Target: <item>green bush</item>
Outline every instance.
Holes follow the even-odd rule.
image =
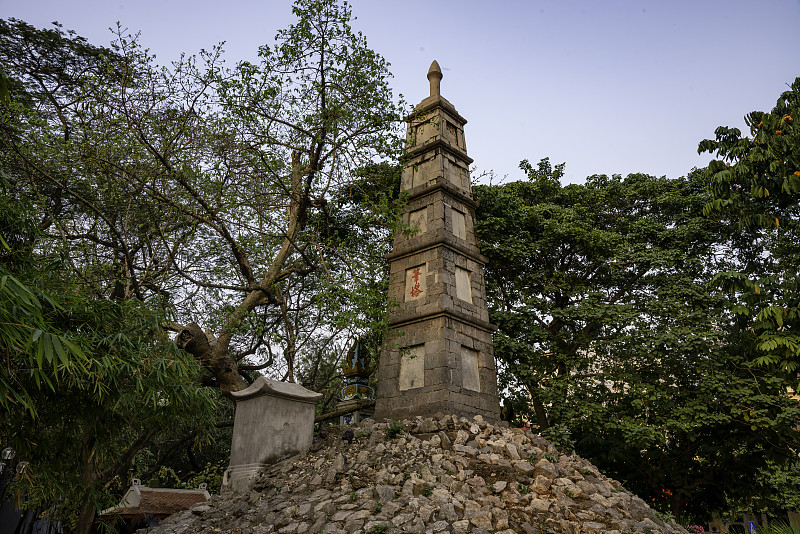
[[[386,429],[386,435],[388,439],[393,439],[399,435],[403,430],[402,424],[398,421],[392,419]]]

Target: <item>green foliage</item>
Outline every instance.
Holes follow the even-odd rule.
[[[0,350],[6,363],[0,372],[0,409],[7,411],[13,408],[26,410],[31,417],[37,417],[37,412],[34,399],[35,391],[28,391],[25,387],[31,377],[38,391],[45,387],[52,392],[65,381],[71,381],[75,375],[84,376],[89,372],[89,360],[79,346],[70,337],[56,332],[46,319],[41,300],[45,301],[51,310],[64,310],[44,293],[36,294],[0,265]]]
[[[199,383],[217,386],[225,393],[244,387],[257,372],[323,389],[334,399],[339,357],[351,337],[367,333],[372,346],[381,344],[386,266],[381,257],[389,248],[400,207],[396,158],[403,144],[398,128],[402,114],[388,86],[388,65],[350,26],[350,6],[335,0],[298,0],[293,8],[298,22],[278,34],[276,45],[261,47],[258,61],[224,68],[220,46],[188,57],[165,69],[136,40],[120,28],[110,48],[95,46],[58,25],[42,30],[13,19],[0,21],[0,168],[2,172],[0,320],[0,348],[6,357],[0,387],[5,442],[13,444],[36,468],[27,489],[31,504],[60,502],[65,516],[86,533],[94,510],[111,505],[132,474],[154,483],[172,473],[184,484],[202,477],[213,481],[224,447],[207,443],[225,432],[208,428],[212,415],[223,428],[232,416],[219,394],[198,388]],[[197,322],[216,335],[203,350],[178,350],[163,329]]]
[[[705,207],[706,212],[737,224],[743,231],[740,238],[732,243],[731,252],[741,259],[719,275],[715,282],[731,296],[732,311],[736,314],[741,338],[756,365],[791,373],[800,369],[800,289],[797,282],[800,263],[798,228],[800,221],[800,130],[795,124],[800,118],[800,77],[780,97],[771,112],[754,111],[744,118],[750,129],[750,137],[743,136],[737,128],[718,127],[715,140],[701,141],[698,152],[713,152],[718,159],[708,165],[711,198]]]
[[[180,483],[180,479],[171,467],[161,466],[150,478],[147,483],[148,487],[159,488],[177,488]]]
[[[713,153],[717,157],[707,168],[710,198],[704,208],[706,212],[740,229],[728,245],[728,254],[735,260],[715,277],[714,284],[727,295],[729,312],[734,317],[729,330],[730,353],[735,353],[741,364],[797,393],[800,389],[796,374],[800,366],[800,288],[797,283],[800,264],[800,132],[795,124],[800,116],[800,77],[778,99],[774,108],[769,112],[755,111],[744,117],[751,134],[745,137],[737,128],[718,127],[715,140],[703,140],[697,151]],[[799,504],[796,484],[797,456],[787,462],[770,459],[755,480],[753,494],[745,499],[741,509],[763,510],[796,508]],[[745,424],[754,423],[750,428],[774,428],[774,423],[764,418],[764,411],[750,408],[744,415]],[[796,436],[789,446],[798,451],[798,441]],[[759,398],[764,398],[763,390],[750,390]]]
[[[655,512],[657,517],[662,521],[665,522],[675,521],[675,516],[672,512],[668,511],[664,511],[664,512],[656,510]]]
[[[558,449],[565,452],[573,451],[575,447],[575,443],[572,437],[572,431],[568,425],[561,423],[553,424],[542,430],[541,435],[553,444]],[[546,455],[554,456],[549,453],[546,453]]]
[[[14,20],[2,25],[0,55],[19,103],[8,114],[0,142],[16,187],[43,212],[51,247],[60,249],[77,275],[91,282],[100,295],[155,301],[182,324],[197,322],[217,335],[212,355],[194,354],[225,392],[247,385],[235,370],[252,371],[254,366],[277,378],[329,384],[341,347],[353,336],[382,331],[385,263],[379,258],[387,250],[397,211],[395,189],[382,187],[396,175],[392,164],[403,145],[398,128],[402,114],[388,86],[388,64],[367,46],[364,36],[351,30],[349,5],[335,0],[298,0],[293,8],[298,22],[278,34],[275,46],[261,46],[258,60],[225,69],[219,46],[162,69],[131,35],[119,30],[111,49],[98,48],[59,28],[41,31]]]
[[[800,525],[796,523],[783,522],[779,521],[774,521],[767,526],[761,526],[757,529],[759,534],[800,534]]]
[[[800,487],[797,483],[797,474],[800,470],[800,456],[796,456],[785,461],[768,461],[752,482],[753,489],[751,498],[742,509],[748,509],[774,512],[784,510],[800,510]]]
[[[391,420],[387,427],[385,432],[388,439],[393,439],[402,433],[403,429],[402,423],[395,420]]]
[[[796,203],[800,195],[800,129],[794,124],[800,117],[800,78],[796,78],[789,89],[779,97],[775,107],[769,112],[753,111],[744,118],[750,129],[750,137],[743,137],[737,128],[717,127],[715,140],[704,140],[699,144],[698,152],[712,152],[719,158],[708,165],[707,173],[712,179],[710,187],[713,196],[705,207],[706,212],[718,212],[735,220],[743,227],[776,227],[791,216],[782,209]]]
[[[63,284],[58,305],[46,310],[43,327],[54,333],[49,339],[55,340],[69,332],[69,341],[81,354],[80,364],[71,365],[56,357],[57,364],[48,366],[46,357],[32,366],[38,352],[32,346],[8,353],[3,371],[15,389],[24,392],[23,401],[17,401],[5,385],[1,393],[8,400],[0,413],[3,422],[2,442],[16,450],[18,456],[31,463],[30,475],[11,487],[14,493],[25,497],[29,506],[58,504],[61,517],[73,524],[77,521],[77,512],[88,503],[94,508],[106,507],[115,501],[113,480],[126,474],[133,454],[160,432],[167,433],[194,428],[198,442],[203,440],[213,404],[197,383],[198,365],[165,338],[159,327],[161,316],[138,303],[92,299]],[[24,321],[34,318],[17,315],[18,324],[31,329]]]
[[[764,488],[756,489],[751,482],[771,462],[783,466],[797,448],[800,405],[785,392],[797,386],[796,373],[755,363],[752,330],[743,329],[729,294],[717,284],[718,273],[733,270],[726,253],[740,238],[736,228],[703,214],[709,178],[699,171],[676,181],[641,175],[589,177],[584,185],[560,185],[563,168],[544,160],[536,168],[523,161],[530,180],[500,185],[473,188],[480,203],[477,226],[482,252],[491,259],[485,270],[491,321],[500,327],[494,338],[495,354],[500,362],[500,384],[513,398],[514,406],[564,449],[573,449],[662,510],[699,513],[747,504]]]
[[[5,105],[9,105],[11,101],[9,90],[9,84],[7,76],[5,74],[4,70],[0,67],[0,104]]]
[[[206,484],[206,490],[212,494],[219,494],[221,491],[224,472],[227,468],[227,460],[223,460],[215,463],[208,463],[197,473],[190,476],[183,481],[173,467],[161,465],[144,483],[149,487],[160,488],[196,489],[202,484]]]
[[[7,490],[31,508],[55,506],[57,517],[71,527],[87,528],[96,510],[116,503],[134,454],[156,437],[191,430],[197,443],[205,442],[213,405],[209,396],[198,387],[199,366],[170,342],[160,325],[168,317],[151,302],[107,298],[91,284],[92,277],[77,276],[48,233],[53,208],[64,209],[65,221],[86,220],[62,203],[63,197],[42,183],[38,195],[24,184],[31,167],[57,169],[63,144],[43,133],[48,124],[64,124],[66,109],[35,107],[36,99],[63,98],[77,103],[81,82],[75,76],[96,74],[108,57],[81,39],[57,29],[40,31],[14,19],[0,22],[0,39],[4,66],[8,68],[8,98],[0,108],[0,139],[3,149],[0,159],[0,332],[0,349],[3,360],[0,376],[0,442],[15,449],[17,459],[29,462],[29,468]],[[34,131],[43,136],[37,142],[50,144],[36,163],[29,160],[28,146],[19,139]],[[91,263],[93,256],[80,246],[76,252]]]
[[[323,315],[334,331],[360,332],[359,339],[365,342],[371,365],[376,364],[384,334],[387,330],[385,308],[388,285],[388,263],[382,257],[390,251],[395,230],[405,203],[399,192],[400,167],[396,165],[376,164],[359,169],[356,177],[332,194],[338,200],[309,221],[324,241],[325,247],[335,252],[331,261],[327,261],[320,277],[308,276],[304,282],[308,289],[304,298],[313,299],[310,308],[314,313]],[[342,384],[331,378],[340,375],[340,357],[347,352],[352,341],[348,340],[346,346],[333,346],[323,358],[309,357],[300,361],[297,377],[305,386],[325,394],[327,399],[337,398]],[[359,259],[357,268],[349,263],[354,257]],[[305,321],[313,326],[315,321]],[[314,347],[310,342],[305,347]],[[336,261],[340,257],[347,261]]]

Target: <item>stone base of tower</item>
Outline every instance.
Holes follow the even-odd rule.
[[[395,326],[389,341],[384,344],[380,360],[375,419],[403,419],[417,416],[454,415],[472,417],[479,414],[489,421],[499,421],[500,413],[497,391],[496,373],[491,334],[491,324],[467,323],[445,313],[418,321]]]

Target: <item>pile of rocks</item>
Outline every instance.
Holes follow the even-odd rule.
[[[308,453],[284,460],[267,469],[245,494],[224,494],[164,521],[160,526],[142,532],[169,534],[212,532],[267,534],[343,533],[368,534],[400,532],[423,533],[585,533],[685,533],[675,522],[665,523],[642,500],[622,488],[621,484],[602,475],[595,466],[575,455],[563,455],[544,439],[523,430],[491,425],[478,416],[473,419],[445,416],[438,420],[418,418],[397,423],[378,423],[370,419],[351,427],[336,427],[326,430]]]

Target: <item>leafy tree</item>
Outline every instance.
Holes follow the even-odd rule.
[[[731,500],[748,500],[754,491],[753,477],[770,462],[785,462],[797,440],[798,403],[784,395],[791,378],[749,365],[748,357],[729,336],[734,321],[726,295],[709,285],[716,272],[729,269],[723,246],[730,242],[728,227],[702,215],[706,183],[700,171],[676,181],[642,175],[589,177],[584,185],[560,185],[563,168],[544,160],[536,167],[523,162],[530,179],[499,186],[479,186],[474,189],[479,200],[478,229],[482,252],[490,258],[486,271],[490,318],[500,327],[495,337],[495,353],[502,364],[501,379],[517,398],[516,411],[532,411],[541,432],[561,445],[574,449],[626,483],[631,489],[678,514],[725,509]],[[734,496],[729,488],[742,488],[742,493]]]
[[[66,270],[58,258],[37,251],[37,234],[24,201],[1,194],[3,263],[0,267],[0,347],[4,364],[0,372],[0,439],[5,446],[11,446],[29,466],[11,487],[15,495],[31,508],[56,505],[59,517],[81,532],[88,532],[96,509],[113,503],[115,484],[126,475],[133,458],[154,436],[191,428],[196,439],[205,439],[212,406],[211,398],[197,386],[198,366],[167,339],[159,325],[164,318],[141,302],[98,299],[84,293],[71,277],[60,274]]]
[[[697,151],[712,153],[718,158],[710,163],[706,171],[710,184],[710,198],[704,209],[707,214],[718,217],[737,230],[728,246],[728,254],[736,259],[730,267],[717,275],[714,282],[727,293],[729,313],[734,317],[728,339],[735,350],[755,372],[771,375],[787,382],[796,393],[800,388],[797,381],[800,362],[800,290],[798,286],[798,269],[800,263],[800,133],[794,123],[800,114],[800,77],[779,98],[771,112],[754,111],[744,118],[750,130],[748,137],[736,128],[718,127],[714,140],[703,140]],[[789,463],[773,463],[763,471],[757,482],[761,490],[756,495],[742,500],[742,508],[796,508],[798,504],[796,473],[798,458]],[[796,436],[791,445],[796,452],[800,445]]]
[[[53,502],[67,493],[62,510],[85,532],[96,509],[111,503],[109,495],[131,471],[154,477],[160,464],[177,461],[176,452],[209,437],[208,414],[215,396],[196,387],[199,383],[217,386],[223,395],[244,387],[258,369],[283,379],[333,380],[335,346],[354,333],[381,327],[370,307],[383,293],[383,263],[375,252],[387,246],[397,207],[387,195],[353,193],[381,174],[379,160],[391,161],[402,145],[396,128],[402,115],[388,87],[388,64],[349,28],[350,7],[333,0],[298,0],[294,9],[299,22],[278,34],[277,45],[260,48],[260,61],[224,68],[220,48],[186,58],[169,68],[159,67],[132,37],[120,32],[110,48],[96,47],[60,27],[40,31],[18,20],[0,21],[0,58],[8,78],[10,101],[0,108],[0,168],[4,169],[4,204],[21,207],[3,228],[10,300],[3,301],[3,314],[18,314],[25,298],[36,313],[3,326],[3,339],[20,338],[3,348],[13,352],[0,397],[21,396],[2,420],[13,432],[3,437],[36,467],[37,476],[17,488],[32,502]],[[61,343],[73,371],[68,373],[57,349],[29,368],[44,340]],[[216,459],[190,459],[181,477]],[[350,228],[360,211],[369,213],[368,223]],[[178,330],[177,351],[163,328]],[[24,400],[32,408],[27,415],[16,409]],[[36,340],[26,341],[25,333],[43,331]]]
[[[78,94],[62,99],[57,90],[47,86],[37,106],[18,121],[18,132],[5,138],[14,148],[20,184],[39,200],[51,226],[54,245],[60,245],[78,274],[102,294],[116,298],[157,299],[178,314],[179,345],[193,355],[209,373],[205,382],[215,384],[226,394],[248,384],[238,369],[243,358],[267,362],[275,339],[260,335],[266,325],[283,324],[282,353],[288,380],[294,379],[295,351],[288,341],[302,334],[285,321],[306,289],[339,288],[353,310],[364,309],[358,299],[375,286],[374,280],[354,279],[346,269],[329,269],[331,264],[358,265],[364,262],[363,247],[351,240],[334,243],[322,234],[320,221],[333,216],[349,200],[338,195],[356,176],[356,171],[382,157],[394,157],[401,145],[396,129],[401,114],[388,87],[387,63],[367,47],[364,37],[351,31],[349,6],[329,0],[299,0],[294,9],[299,22],[278,34],[277,45],[261,47],[259,64],[244,62],[225,70],[219,48],[184,60],[170,69],[158,68],[130,37],[121,34],[102,70],[81,77]],[[26,80],[27,71],[21,68],[11,73]],[[314,283],[299,280],[316,276]],[[320,331],[331,325],[319,323]]]
[[[745,117],[751,137],[745,136],[737,128],[719,127],[716,131],[716,139],[701,141],[698,151],[714,153],[718,159],[711,162],[707,169],[712,197],[705,207],[706,211],[738,225],[742,230],[740,237],[731,247],[731,252],[742,259],[731,270],[720,274],[718,282],[732,293],[733,310],[738,316],[740,335],[747,339],[753,360],[782,374],[796,372],[800,365],[800,289],[798,285],[798,270],[800,257],[800,134],[794,120],[800,120],[800,77],[780,97],[771,112],[754,111]]]

